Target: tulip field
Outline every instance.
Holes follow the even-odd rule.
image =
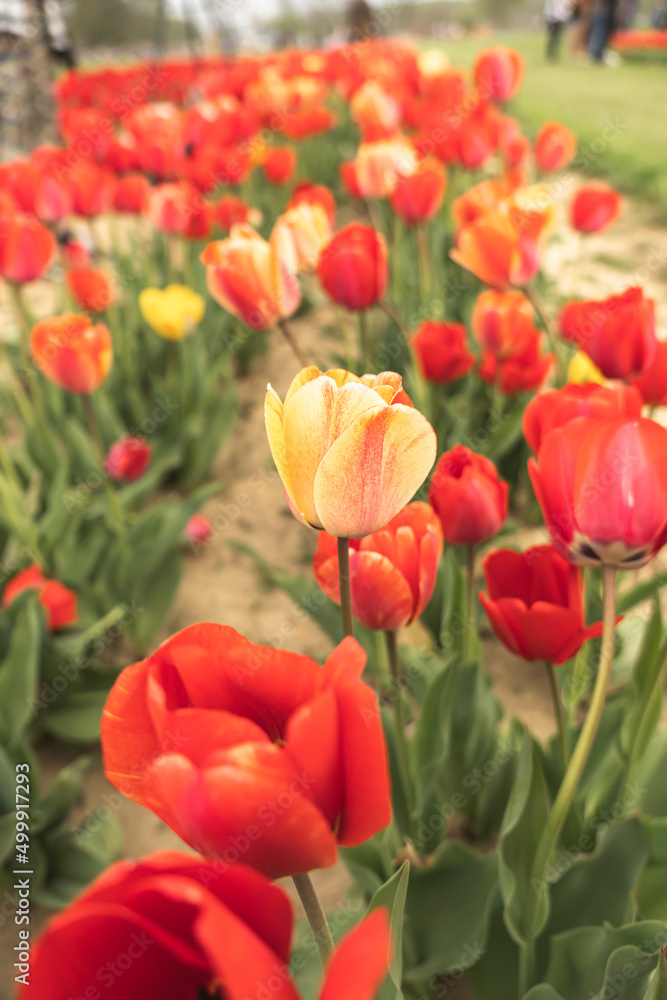
[[[330,49],[136,63],[68,71],[55,84],[60,140],[0,166],[0,1000],[613,1000],[665,1000],[667,992],[667,719],[662,706],[667,643],[661,605],[667,525],[667,345],[657,330],[653,259],[600,270],[594,296],[585,291],[593,260],[607,255],[628,207],[613,185],[575,172],[579,138],[564,122],[546,119],[529,135],[514,113],[516,96],[532,82],[518,51],[489,44],[466,71],[452,66],[444,50],[368,38]]]

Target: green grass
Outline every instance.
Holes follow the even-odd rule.
[[[594,176],[603,177],[623,192],[647,200],[662,220],[667,219],[667,75],[664,58],[655,61],[627,59],[617,68],[573,62],[568,51],[569,39],[564,40],[561,63],[549,64],[544,59],[544,37],[539,34],[507,34],[492,40],[469,38],[444,44],[453,65],[469,67],[479,49],[498,43],[506,44],[519,50],[526,60],[526,74],[521,91],[508,109],[521,121],[527,134],[533,138],[543,122],[550,119],[560,120],[574,131],[579,141],[579,153],[572,167]]]

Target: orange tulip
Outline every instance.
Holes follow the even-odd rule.
[[[37,367],[48,379],[67,391],[78,394],[89,394],[99,387],[109,374],[113,358],[113,346],[109,330],[102,324],[92,325],[88,316],[68,313],[41,321],[33,328],[30,338],[31,355]]]
[[[401,108],[399,102],[392,96],[385,91],[377,81],[369,79],[357,90],[350,102],[350,112],[352,119],[358,126],[362,134],[376,130],[384,130],[389,132],[397,128],[401,119]]]
[[[614,224],[620,213],[622,201],[619,193],[609,186],[601,182],[594,181],[580,187],[573,197],[570,208],[571,225],[580,232],[590,233],[603,231]]]
[[[523,293],[517,290],[511,290],[504,292],[488,289],[479,295],[473,308],[471,324],[473,334],[483,350],[501,358],[514,354],[521,345],[532,338],[535,331],[533,306]]]
[[[296,153],[294,149],[286,146],[278,148],[269,152],[263,163],[263,171],[265,179],[270,183],[277,186],[281,186],[287,183],[292,177],[296,169],[297,159]]]
[[[356,182],[363,198],[385,198],[392,194],[396,187],[399,176],[407,177],[415,173],[417,166],[417,155],[413,144],[404,136],[372,142],[364,142],[359,146],[355,160]]]
[[[383,527],[409,502],[428,474],[436,456],[436,435],[425,417],[412,406],[402,389],[400,376],[390,372],[361,379],[341,369],[322,373],[314,366],[303,369],[291,383],[283,403],[270,385],[265,399],[265,420],[271,451],[286,492],[290,509],[300,521],[340,537],[361,538]]]
[[[508,186],[502,181],[495,179],[483,181],[470,188],[452,202],[452,215],[456,224],[459,229],[474,223],[483,216],[496,209],[499,203],[509,195],[510,191]]]
[[[85,267],[87,268],[75,268],[67,273],[66,279],[69,290],[79,306],[84,309],[94,313],[103,311],[110,307],[116,300],[116,296],[113,281],[103,270]]]
[[[276,221],[269,241],[291,273],[312,272],[317,265],[321,251],[330,241],[333,234],[332,227],[327,214],[322,204],[316,202],[312,203],[301,201],[286,210]]]
[[[200,257],[207,270],[207,285],[211,294],[221,306],[255,330],[266,330],[279,319],[293,315],[300,302],[300,290],[295,276],[275,248],[247,224],[232,225],[229,238],[209,244]]]
[[[562,170],[570,164],[575,155],[577,147],[577,140],[572,131],[557,121],[545,122],[539,131],[535,144],[535,160],[539,169],[545,172],[553,172]]]
[[[29,282],[41,277],[50,267],[56,253],[57,245],[53,234],[34,217],[17,212],[9,215],[0,215],[0,275],[8,281],[18,284]]]
[[[511,196],[500,203],[497,208],[463,229],[458,235],[458,247],[451,251],[451,257],[485,283],[500,289],[528,284],[539,271],[541,246],[552,223],[553,209],[547,190],[536,186],[518,189]]]
[[[523,59],[519,52],[504,46],[496,47],[478,52],[473,69],[473,76],[478,89],[485,100],[506,101],[515,96],[521,84],[524,73],[524,64]]]

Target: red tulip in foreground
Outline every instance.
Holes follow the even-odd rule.
[[[291,383],[283,403],[270,385],[265,400],[265,420],[271,453],[283,483],[291,511],[303,522],[342,538],[359,538],[385,526],[412,498],[427,476],[436,457],[436,435],[425,417],[414,408],[403,390],[400,376],[390,372],[359,378],[341,369],[321,373],[315,366],[303,369]]]
[[[495,465],[487,458],[474,452],[462,445],[458,445],[442,455],[431,480],[429,500],[439,516],[445,541],[459,545],[474,545],[487,540],[497,533],[502,526],[507,515],[508,497],[508,485],[499,479]]]
[[[640,393],[644,403],[650,406],[667,404],[667,341],[659,341],[656,345],[656,353],[650,364],[638,375],[630,378],[631,385]]]
[[[286,892],[243,864],[229,866],[172,851],[156,852],[136,862],[122,861],[113,865],[63,911],[49,921],[31,956],[30,984],[20,989],[19,1000],[71,1000],[76,997],[107,997],[111,1000],[200,1000],[202,996],[235,1000],[267,996],[280,1000],[300,1000],[289,970],[294,917]],[[387,971],[390,957],[390,933],[385,909],[375,911],[344,938],[327,967],[319,1000],[373,1000]]]
[[[570,208],[570,219],[573,227],[583,233],[591,233],[603,231],[611,226],[617,219],[620,213],[621,205],[621,197],[617,191],[602,182],[594,181],[579,188],[572,200]]]
[[[601,635],[602,622],[585,627],[583,601],[583,584],[579,568],[566,560],[550,544],[531,548],[521,553],[508,549],[495,550],[482,561],[488,595],[480,594],[480,599],[495,633],[508,649],[527,661],[544,660],[559,665],[574,656],[586,640]]]
[[[652,420],[615,418],[599,419],[588,417],[574,420],[546,435],[539,450],[537,461],[529,459],[530,477],[553,543],[560,553],[571,561],[583,565],[605,565],[621,569],[638,568],[648,562],[667,541],[667,431]]]
[[[59,582],[45,577],[39,566],[33,565],[16,574],[5,586],[2,597],[2,607],[8,607],[25,591],[36,590],[39,602],[45,610],[49,630],[54,631],[73,625],[78,621],[77,600],[76,593]]]
[[[352,613],[366,628],[394,631],[414,621],[430,601],[436,581],[438,563],[442,550],[442,533],[439,519],[428,503],[416,502],[404,508],[382,529],[350,544],[350,565]],[[336,538],[326,532],[320,532],[312,569],[319,585],[333,601],[340,604],[339,570]]]
[[[655,317],[655,305],[653,300],[645,298],[641,287],[631,287],[621,294],[599,301],[574,301],[566,303],[560,314],[560,331],[564,339],[574,343],[589,356],[606,378],[624,378],[641,372],[651,364],[656,352]]]
[[[475,358],[468,348],[466,327],[462,324],[431,321],[424,321],[411,337],[411,345],[422,377],[428,382],[443,385],[448,384],[465,376],[474,366]]]
[[[641,416],[642,400],[636,389],[617,384],[609,387],[593,383],[582,385],[567,385],[557,390],[547,390],[536,395],[529,402],[524,412],[522,423],[524,437],[531,450],[537,454],[547,434],[552,430],[580,417],[594,417],[600,419],[612,417],[622,417],[633,418]]]
[[[334,301],[350,310],[357,311],[367,309],[383,298],[388,282],[387,248],[384,238],[371,227],[352,222],[340,230],[322,252],[317,269],[317,274],[324,289]]]
[[[92,325],[88,316],[68,313],[42,321],[33,328],[30,338],[30,351],[37,368],[51,381],[67,391],[77,394],[90,394],[101,385],[109,373],[113,359],[113,346],[108,328],[102,324]]]
[[[334,864],[338,845],[352,846],[363,842],[388,824],[392,816],[384,736],[375,693],[360,678],[367,657],[356,641],[348,637],[332,652],[323,668],[308,657],[253,644],[231,628],[213,624],[199,624],[177,633],[147,659],[125,669],[112,688],[103,714],[101,730],[106,776],[122,793],[151,809],[196,850],[231,862],[241,860],[274,878]]]
[[[112,445],[104,461],[104,469],[111,478],[118,481],[131,482],[141,477],[147,470],[150,464],[152,452],[151,446],[141,437],[126,435]]]

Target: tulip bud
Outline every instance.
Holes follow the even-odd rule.
[[[436,160],[431,158],[420,162],[415,172],[406,176],[399,174],[396,185],[391,197],[391,207],[407,226],[412,226],[432,220],[441,208],[446,188],[446,176],[443,166]]]
[[[535,144],[535,161],[539,169],[544,172],[555,172],[565,169],[573,160],[577,147],[577,142],[573,132],[565,126],[555,120],[545,123],[540,129]]]
[[[572,200],[570,208],[570,216],[572,227],[584,233],[591,233],[600,232],[610,227],[617,219],[620,213],[621,205],[621,196],[617,191],[602,182],[594,181],[579,188]]]
[[[436,384],[445,385],[464,377],[474,367],[475,357],[467,347],[467,332],[464,324],[425,321],[410,338],[411,345],[414,352],[421,375],[426,381]]]
[[[89,316],[68,313],[41,321],[33,328],[30,338],[31,355],[37,367],[48,379],[67,391],[77,394],[90,394],[101,385],[109,373],[113,359],[113,346],[109,330],[102,324],[92,325]]]
[[[477,88],[484,100],[506,102],[515,96],[521,84],[524,73],[524,64],[522,56],[515,50],[502,46],[497,46],[478,53],[473,68],[473,75]]]
[[[369,308],[384,297],[388,282],[387,248],[384,238],[371,227],[354,222],[341,229],[323,250],[317,268],[317,274],[324,289],[334,301],[350,310],[359,311]]]
[[[458,545],[473,545],[486,541],[498,532],[506,519],[508,504],[508,484],[500,480],[494,464],[487,458],[474,452],[462,445],[458,445],[442,455],[431,480],[429,499],[440,519],[445,541]]]
[[[200,547],[206,545],[210,540],[213,534],[213,528],[210,521],[202,515],[195,514],[190,517],[185,526],[185,535],[187,540],[195,547]]]
[[[103,312],[117,301],[113,280],[103,271],[97,268],[86,267],[72,269],[67,272],[66,281],[71,294],[81,308],[91,312]]]
[[[136,437],[125,435],[113,444],[109,450],[103,464],[105,472],[113,479],[118,481],[131,482],[143,476],[150,464],[152,449],[142,437]]]
[[[36,590],[39,602],[45,611],[49,630],[54,631],[73,625],[78,621],[77,594],[57,581],[45,578],[39,566],[33,565],[15,575],[5,586],[2,597],[2,607],[8,607],[23,593],[28,590]]]

